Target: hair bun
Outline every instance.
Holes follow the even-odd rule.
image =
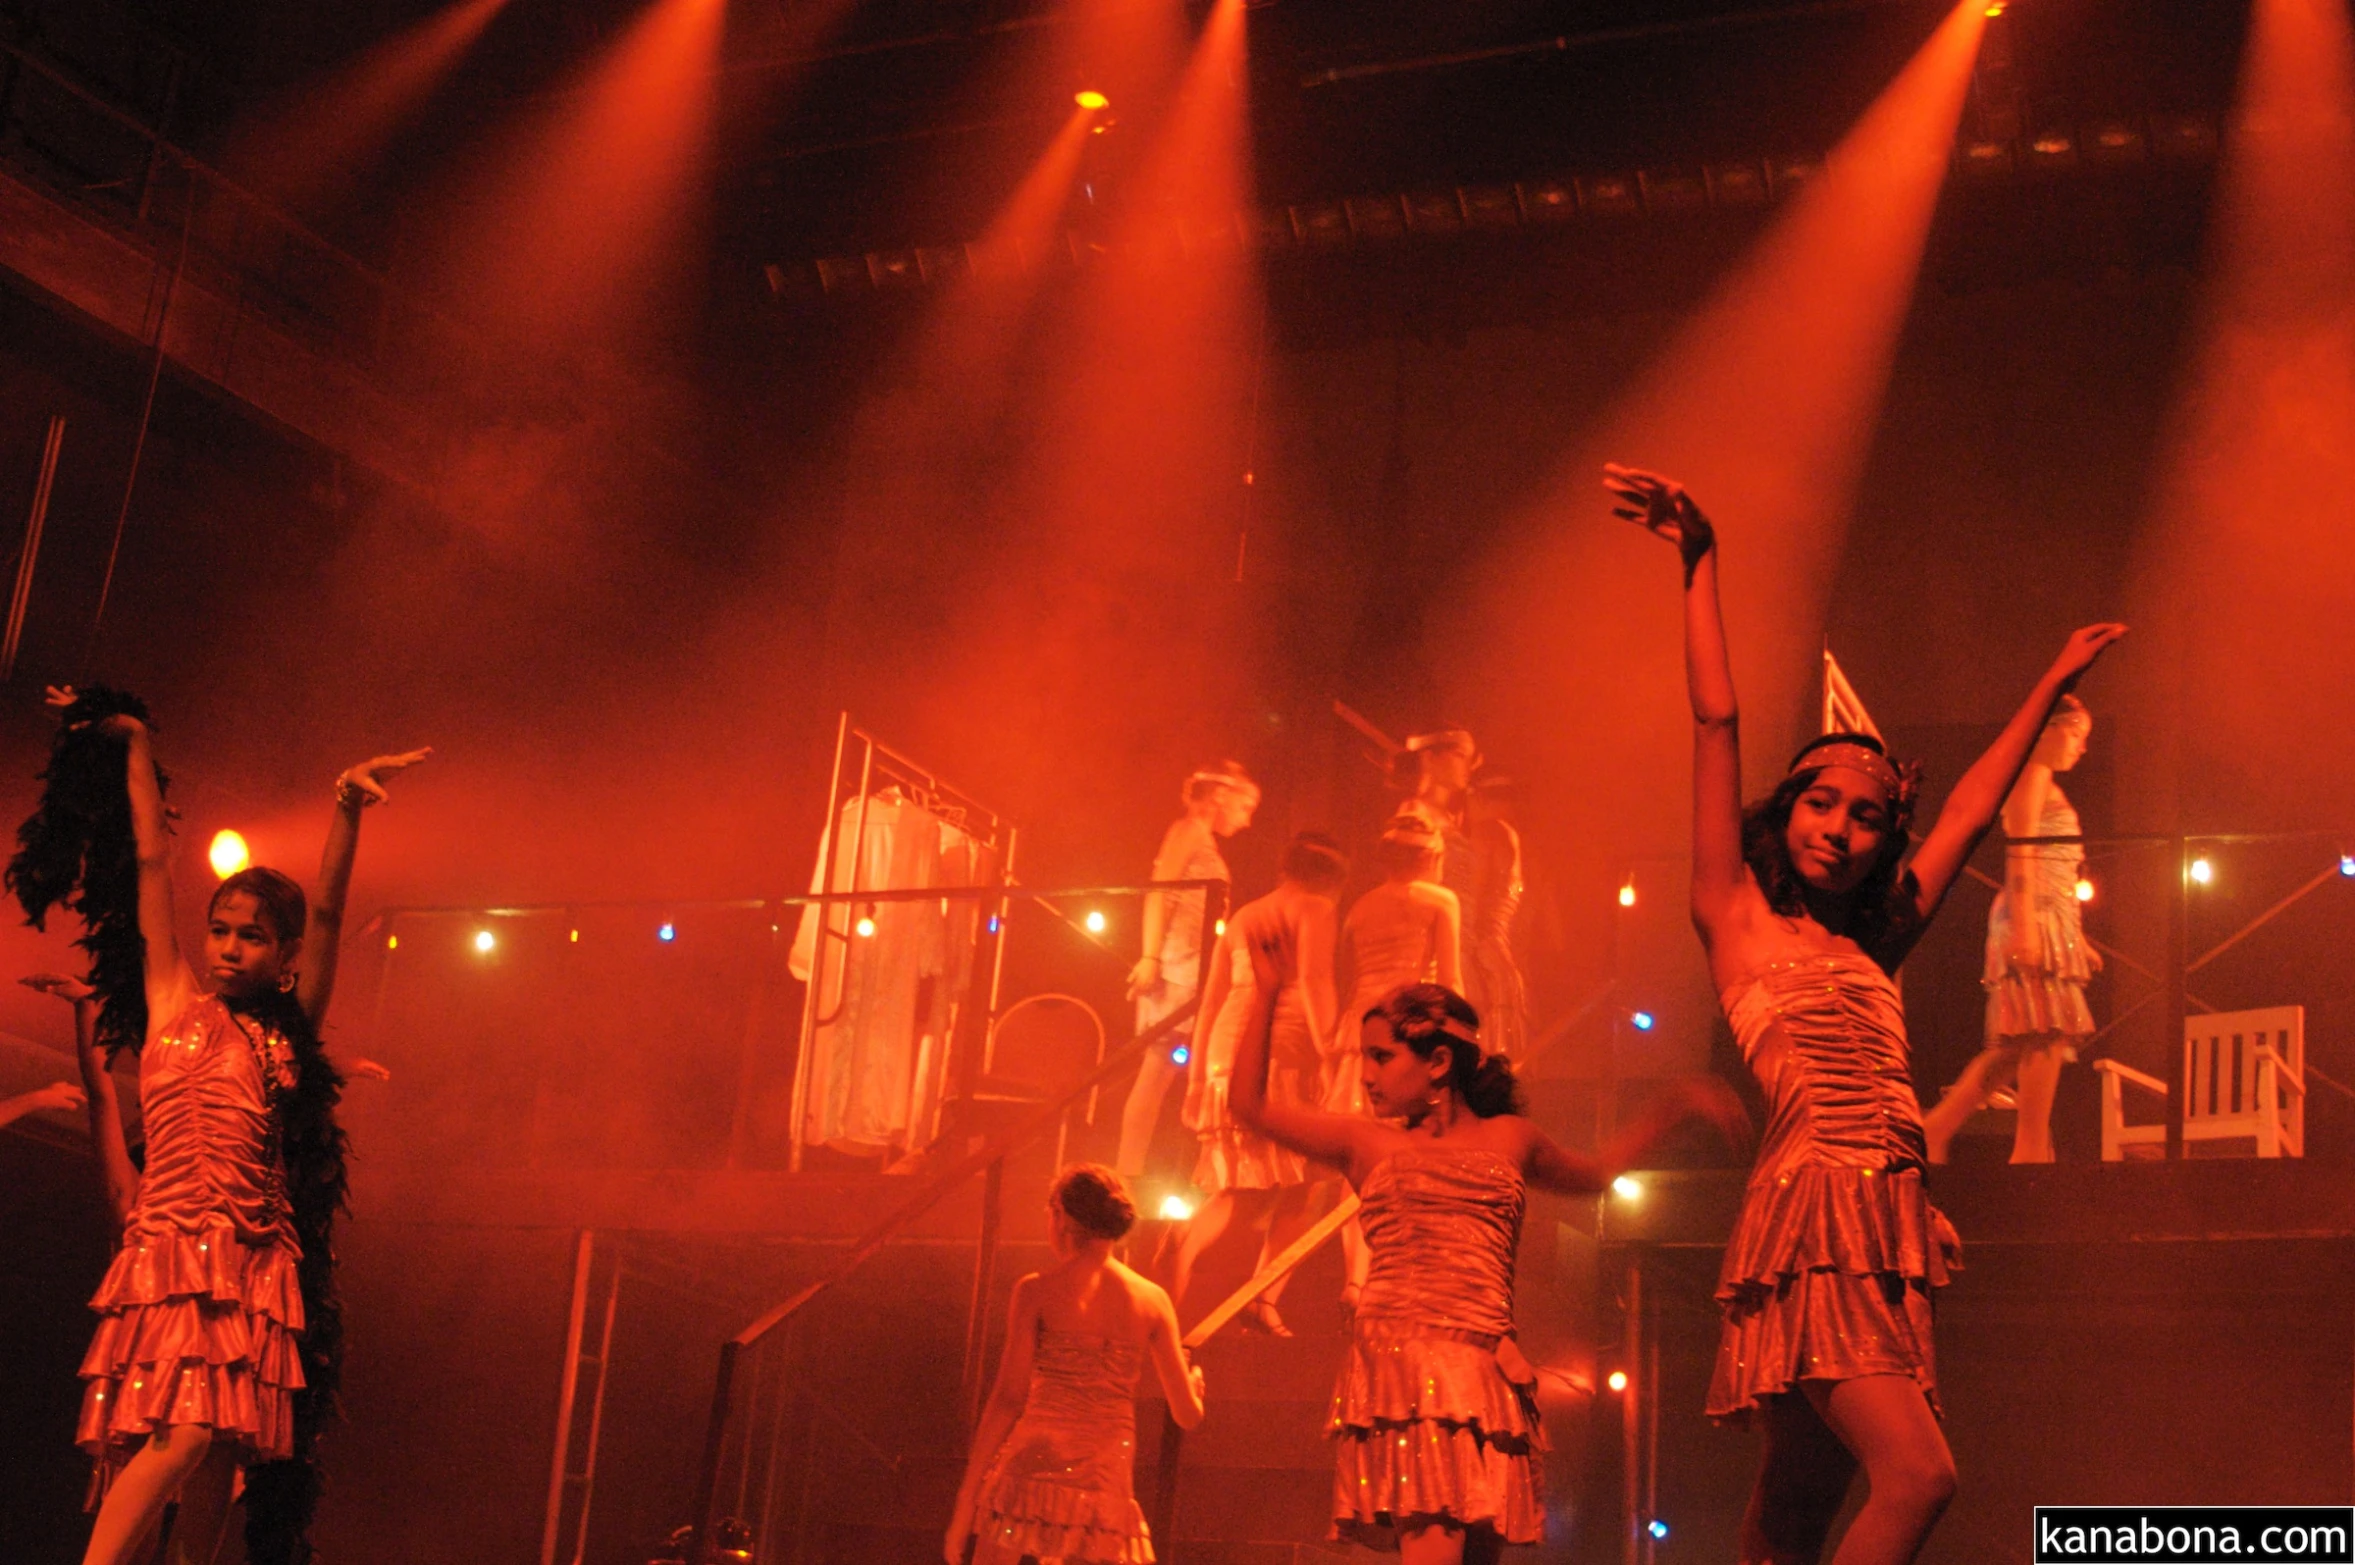
[[[1126,1236],[1138,1218],[1135,1204],[1120,1174],[1103,1164],[1083,1163],[1066,1168],[1053,1185],[1050,1201],[1072,1224],[1090,1237],[1116,1241]]]

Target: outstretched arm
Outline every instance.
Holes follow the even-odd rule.
[[[356,856],[361,812],[371,805],[391,802],[381,779],[424,761],[432,752],[427,748],[395,755],[379,756],[348,769],[337,781],[335,809],[324,848],[319,878],[310,913],[297,998],[315,1030],[323,1026],[340,962],[340,947],[348,890]]]
[[[2069,692],[2105,649],[2126,634],[2126,625],[2106,623],[2085,627],[2074,634],[1996,740],[1956,784],[1910,867],[1916,884],[1917,916],[1912,927],[1917,934],[1936,912],[1952,884],[1993,823],[2061,696]],[[1885,965],[1903,952],[1881,954]]]
[[[1712,525],[1678,483],[1649,472],[1607,464],[1605,483],[1615,499],[1614,513],[1677,545],[1684,569],[1684,635],[1689,695],[1695,726],[1692,907],[1704,939],[1713,944],[1728,921],[1747,873],[1742,853],[1738,707],[1722,623],[1718,584],[1718,558]]]
[[[1621,1173],[1646,1161],[1664,1140],[1695,1118],[1710,1123],[1729,1147],[1739,1152],[1747,1147],[1751,1132],[1749,1117],[1738,1098],[1716,1077],[1706,1075],[1677,1082],[1653,1100],[1592,1157],[1561,1147],[1530,1122],[1525,1171],[1532,1182],[1561,1193],[1584,1194],[1603,1190]]]
[[[1250,948],[1254,971],[1254,992],[1236,1052],[1228,1106],[1236,1119],[1249,1128],[1293,1150],[1346,1171],[1354,1182],[1380,1154],[1375,1145],[1382,1128],[1370,1118],[1326,1113],[1298,1103],[1270,1101],[1267,1090],[1275,996],[1282,982],[1285,954],[1254,939]]]
[[[77,1056],[83,1087],[78,1095],[88,1114],[90,1134],[113,1218],[118,1228],[127,1218],[139,1189],[139,1175],[128,1155],[115,1083],[95,1039],[98,1002],[95,991],[86,983],[65,974],[34,974],[21,980],[29,987],[68,1001],[73,1005]]]
[[[1012,1294],[1007,1334],[996,1378],[978,1421],[966,1470],[956,1497],[952,1518],[943,1541],[946,1565],[963,1565],[963,1554],[975,1522],[981,1483],[1026,1405],[1038,1319],[1037,1276],[1019,1279]]]

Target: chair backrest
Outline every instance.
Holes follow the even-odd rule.
[[[2303,1071],[2303,1007],[2290,1006],[2187,1016],[2185,1023],[2185,1122],[2250,1115],[2284,1106],[2258,1102],[2260,1051],[2269,1043],[2295,1074]]]

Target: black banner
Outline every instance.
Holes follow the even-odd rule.
[[[2355,1565],[2355,1506],[2134,1507],[2040,1506],[2034,1509],[2032,1558],[2036,1565],[2139,1565],[2153,1560],[2178,1565]]]

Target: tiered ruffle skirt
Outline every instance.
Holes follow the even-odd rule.
[[[1932,1295],[1960,1268],[1960,1244],[1949,1221],[1930,1204],[1919,1171],[1805,1165],[1751,1186],[1715,1292],[1725,1320],[1707,1410],[1713,1418],[1740,1424],[1764,1398],[1792,1390],[1801,1380],[1846,1380],[1879,1373],[1913,1377],[1937,1411]]]
[[[1537,1543],[1543,1527],[1540,1463],[1545,1443],[1534,1399],[1534,1379],[1510,1342],[1411,1323],[1361,1319],[1339,1377],[1327,1431],[1337,1450],[1333,1538],[1379,1542],[1394,1528],[1445,1520],[1464,1527],[1488,1527],[1509,1543]]]
[[[96,1489],[102,1491],[136,1443],[163,1425],[204,1424],[237,1446],[245,1463],[284,1458],[293,1450],[292,1397],[305,1384],[298,1348],[304,1319],[295,1249],[281,1245],[248,1246],[224,1223],[195,1232],[167,1229],[127,1237],[91,1302],[101,1319],[80,1371],[86,1383],[76,1441],[99,1461]]]
[[[1026,1556],[1041,1561],[1106,1562],[1110,1565],[1152,1565],[1155,1556],[1143,1512],[1132,1496],[1043,1479],[1008,1476],[986,1494],[981,1515],[977,1519],[974,1565],[1014,1565]]]

